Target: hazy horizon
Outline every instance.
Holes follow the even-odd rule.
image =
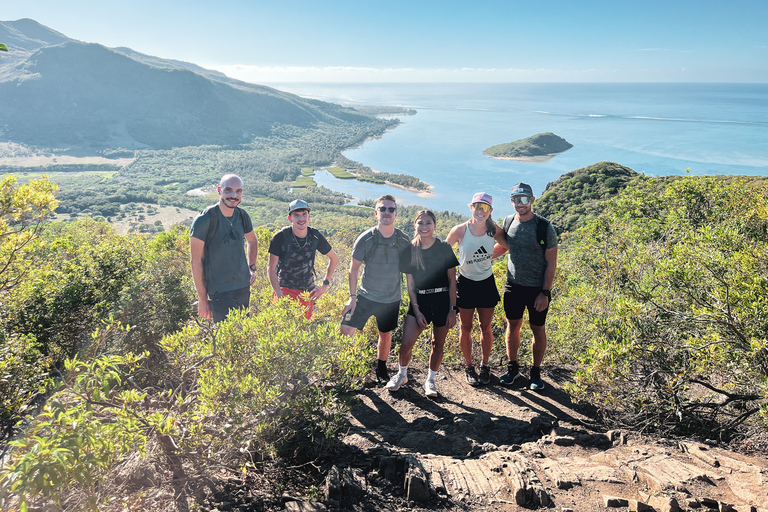
[[[4,20],[30,18],[71,38],[112,47],[125,46],[152,56],[191,62],[241,80],[258,83],[316,82],[320,83],[537,82],[677,82],[768,83],[768,2],[757,0],[674,2],[653,0],[640,4],[597,1],[577,2],[558,0],[544,4],[496,0],[471,3],[427,0],[415,3],[397,0],[384,4],[337,1],[318,3],[302,0],[279,2],[227,0],[218,3],[138,0],[129,7],[95,0],[76,0],[64,3],[54,0],[28,0],[3,6]]]

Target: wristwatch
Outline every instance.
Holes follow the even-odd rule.
[[[542,289],[540,293],[545,296],[549,298],[551,298],[551,290],[547,289]]]
[[[330,281],[328,279],[324,279],[322,284],[325,286],[329,286],[330,285]]]
[[[459,312],[459,310],[458,306],[454,305],[452,305],[451,307],[451,311],[452,310],[456,312]]]
[[[250,270],[255,272],[256,270],[256,266],[255,264],[251,264],[250,266],[249,264],[249,268]]]

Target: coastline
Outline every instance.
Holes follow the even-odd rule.
[[[550,160],[556,156],[563,153],[553,153],[545,155],[533,156],[509,157],[492,156],[483,151],[484,155],[494,159],[503,160],[508,160],[519,161],[529,163],[542,163]]]
[[[410,187],[389,181],[383,180],[383,184],[391,187],[410,192],[419,197],[428,198],[436,195],[433,191],[434,185],[427,183],[428,189],[426,190]],[[354,179],[363,183],[370,183],[358,180],[358,174],[352,169],[345,169],[350,175],[354,176]],[[319,168],[330,174],[337,180],[342,180],[345,179],[334,176],[330,171],[328,171],[327,166]],[[375,172],[382,172],[375,169],[370,169]],[[377,185],[376,183],[372,183],[370,184]],[[359,197],[354,199],[359,200]]]
[[[428,184],[428,190],[418,189],[413,187],[409,187],[395,183],[391,182],[385,180],[385,184],[389,186],[410,192],[420,197],[427,198],[432,197],[437,195],[433,191],[435,185]]]

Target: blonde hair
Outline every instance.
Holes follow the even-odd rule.
[[[417,230],[415,235],[411,242],[412,246],[411,253],[411,266],[424,270],[425,266],[423,260],[421,248],[421,236],[419,235]],[[435,214],[430,210],[420,210],[415,216],[413,220],[414,224],[423,216],[427,216],[432,219],[436,228],[437,222]]]

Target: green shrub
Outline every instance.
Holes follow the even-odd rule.
[[[603,407],[608,420],[639,429],[676,433],[696,432],[727,437],[735,434],[735,428],[764,408],[768,397],[768,267],[768,187],[735,182],[729,184],[712,177],[688,177],[668,183],[660,192],[655,179],[632,188],[607,204],[604,214],[570,238],[557,272],[564,276],[559,302],[570,308],[565,315],[552,315],[554,330],[553,343],[570,344],[583,366],[573,391]]]

